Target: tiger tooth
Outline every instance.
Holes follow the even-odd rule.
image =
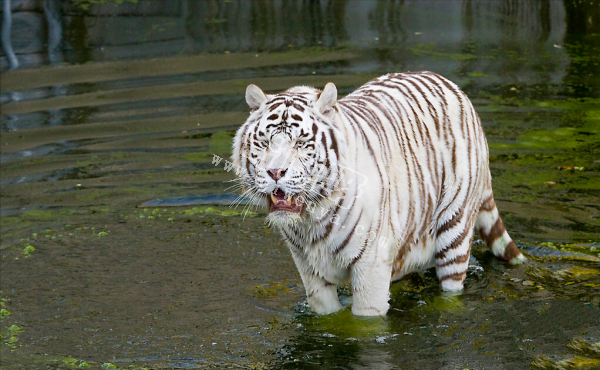
[[[277,198],[272,194],[269,194],[271,195],[271,199],[274,204],[278,203],[277,202]]]
[[[291,205],[292,201],[292,197],[290,196],[288,196],[287,200],[286,198],[286,203],[287,205]]]

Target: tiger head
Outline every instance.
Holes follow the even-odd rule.
[[[233,161],[246,196],[250,198],[254,204],[266,207],[269,212],[268,221],[279,225],[299,220],[303,217],[311,217],[311,209],[327,207],[331,206],[330,196],[336,189],[339,179],[340,141],[343,136],[339,134],[334,121],[337,90],[333,83],[328,83],[322,91],[311,87],[299,86],[275,95],[267,95],[256,85],[248,85],[246,92],[246,100],[251,110],[250,116],[238,131],[234,139],[233,154]]]

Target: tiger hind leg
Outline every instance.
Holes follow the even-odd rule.
[[[507,261],[513,265],[517,265],[526,261],[526,259],[512,240],[506,230],[500,217],[490,188],[484,194],[482,204],[480,208],[475,227],[478,231],[481,239],[485,241],[488,247],[495,256]]]
[[[442,290],[447,291],[458,291],[463,289],[463,285],[465,280],[469,261],[472,237],[474,232],[473,227],[473,221],[468,219],[463,219],[464,209],[455,214],[438,228],[436,232],[435,249],[435,259],[436,273],[441,285]]]

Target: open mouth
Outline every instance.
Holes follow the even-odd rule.
[[[296,213],[301,213],[302,209],[303,202],[297,196],[291,195],[286,196],[285,192],[278,188],[275,192],[270,194],[270,212],[277,211],[284,211]]]

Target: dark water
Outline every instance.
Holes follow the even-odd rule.
[[[5,47],[1,58],[1,176],[0,365],[1,369],[148,368],[255,368],[474,369],[600,369],[600,5],[595,1],[214,1],[89,0],[45,1],[12,0],[12,52]],[[412,275],[392,286],[392,311],[384,318],[353,317],[348,309],[323,318],[312,314],[306,305],[302,283],[277,231],[265,226],[261,209],[243,216],[244,206],[226,207],[232,174],[212,158],[229,156],[231,136],[248,115],[243,93],[250,82],[272,92],[303,83],[320,87],[333,80],[342,96],[381,73],[432,69],[458,83],[473,100],[488,138],[496,199],[507,228],[531,262],[524,266],[510,267],[492,257],[477,241],[464,293],[453,296],[441,293],[432,271]],[[348,290],[341,289],[343,303],[352,304]]]

